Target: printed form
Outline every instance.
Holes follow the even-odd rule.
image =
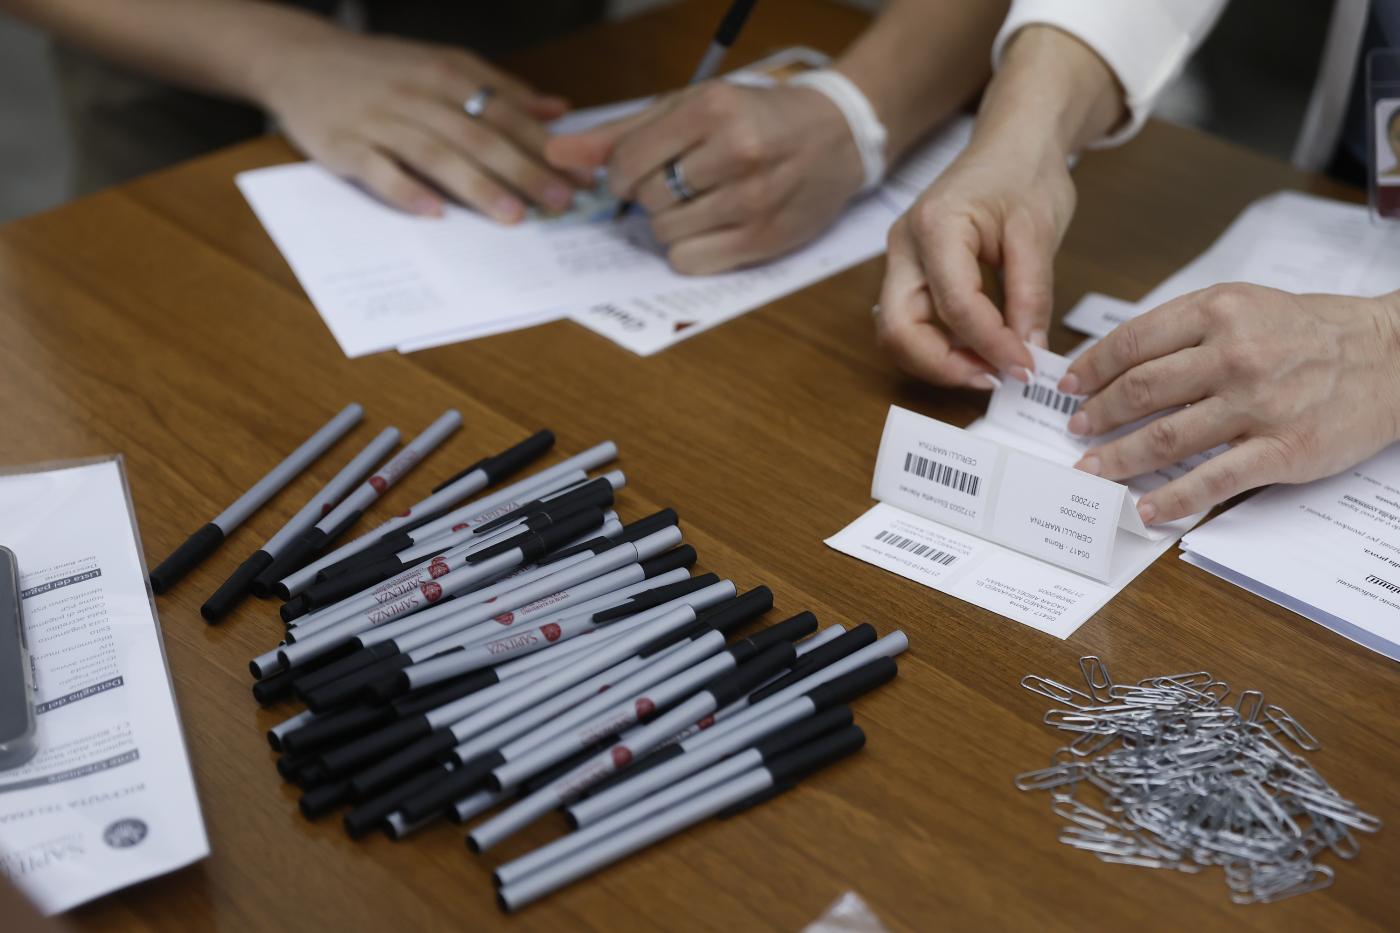
[[[120,460],[110,460],[0,476],[0,535],[19,561],[22,610],[35,673],[38,753],[24,765],[0,772],[0,871],[49,914],[62,911],[106,893],[189,864],[208,855],[209,849],[176,709],[159,630],[148,589]]]
[[[965,430],[892,406],[876,463],[872,494],[879,504],[825,542],[835,549],[1060,638],[1066,638],[1202,518],[1198,515],[1163,526],[1145,527],[1135,509],[1138,497],[1189,468],[1186,463],[1121,484],[1072,469],[1088,442],[1067,433],[1067,422],[1082,400],[1055,389],[1068,360],[1033,347],[1037,372],[1029,385],[1006,379],[994,393],[986,416]]]
[[[1263,198],[1248,206],[1205,252],[1173,274],[1136,303],[1091,293],[1065,315],[1064,325],[1094,337],[1104,337],[1121,323],[1177,297],[1224,282],[1242,282],[1302,293],[1315,292],[1361,296],[1381,295],[1400,288],[1400,226],[1373,223],[1366,207],[1286,190]]]
[[[615,221],[617,202],[602,189],[580,193],[572,210],[558,217],[534,215],[517,226],[501,226],[465,208],[449,205],[443,218],[419,218],[397,211],[313,163],[294,163],[241,173],[235,181],[347,356],[354,357],[390,349],[410,352],[568,317],[639,355],[651,354],[881,253],[890,225],[967,144],[972,120],[963,116],[951,122],[906,157],[880,188],[854,201],[824,235],[788,255],[753,268],[698,279],[673,272],[640,210]],[[826,58],[806,49],[790,49],[727,76],[729,80],[749,84],[773,83],[766,75],[796,62],[818,68]],[[572,113],[554,125],[555,132],[574,132],[627,115],[649,103],[640,99]]]
[[[1365,462],[1333,477],[1297,486],[1278,485],[1265,490],[1189,534],[1182,543],[1182,559],[1303,616],[1389,658],[1400,661],[1400,446],[1392,446]]]

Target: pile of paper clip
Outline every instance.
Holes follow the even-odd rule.
[[[1043,722],[1078,736],[1054,754],[1050,767],[1019,774],[1014,782],[1020,790],[1052,790],[1052,811],[1066,822],[1058,841],[1091,852],[1103,861],[1195,873],[1208,866],[1221,866],[1235,903],[1265,903],[1324,888],[1333,882],[1333,870],[1313,860],[1328,848],[1340,859],[1353,859],[1360,849],[1351,831],[1376,832],[1382,822],[1339,794],[1304,757],[1285,746],[1283,738],[1305,752],[1321,748],[1316,739],[1281,706],[1265,704],[1260,691],[1244,690],[1231,705],[1229,684],[1204,671],[1143,679],[1135,684],[1115,683],[1099,657],[1080,658],[1084,689],[1032,674],[1022,679],[1021,686],[1056,701]]]

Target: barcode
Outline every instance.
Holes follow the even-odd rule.
[[[889,531],[882,531],[876,534],[876,540],[889,544],[935,563],[946,566],[951,564],[957,560],[957,556],[925,544],[900,536]]]
[[[911,453],[906,453],[904,471],[976,497],[980,486],[980,476],[954,468],[946,464]]]
[[[1081,403],[1081,399],[1061,393],[1047,386],[1036,384],[1026,384],[1022,390],[1023,397],[1027,398],[1065,414],[1072,415],[1077,411]]]

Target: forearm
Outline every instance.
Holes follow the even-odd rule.
[[[286,7],[250,0],[0,0],[0,6],[46,31],[66,44],[84,48],[106,59],[179,85],[261,104],[269,73],[290,42],[312,41],[336,27],[320,17]]]
[[[991,44],[1009,6],[1006,0],[892,0],[884,12],[839,59],[835,66],[865,93],[888,132],[887,157],[892,163],[927,131],[973,97],[989,78]]]
[[[1042,141],[1053,146],[1057,154],[1066,158],[1100,137],[1125,119],[1126,111],[1123,92],[1112,72],[1098,55],[1071,35],[1050,26],[1027,26],[1014,36],[983,98],[973,142],[1010,137]]]

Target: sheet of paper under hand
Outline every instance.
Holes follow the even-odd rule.
[[[381,204],[360,189],[309,162],[242,172],[238,185],[344,351],[351,358],[396,347],[407,352],[568,317],[638,354],[650,354],[883,252],[887,229],[912,200],[962,149],[970,133],[970,119],[959,118],[915,150],[879,189],[855,201],[826,233],[793,253],[752,269],[706,278],[685,277],[672,271],[642,212],[614,221],[615,203],[599,191],[580,194],[576,208],[559,218],[533,214],[520,225],[507,228],[454,205],[439,219],[412,217]],[[569,114],[558,129],[573,132],[616,118],[647,104],[643,99]],[[764,66],[761,62],[730,77],[740,77]]]

